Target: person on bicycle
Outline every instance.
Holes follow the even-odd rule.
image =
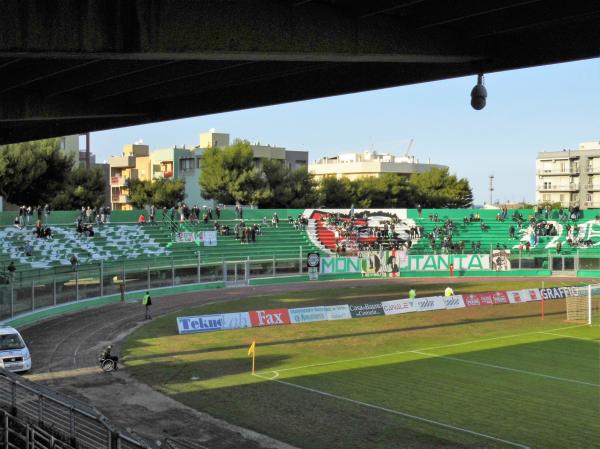
[[[117,370],[118,368],[118,357],[113,355],[111,355],[112,346],[108,345],[103,351],[100,356],[100,359],[101,363],[106,360],[112,360],[114,364],[114,368],[112,369]]]

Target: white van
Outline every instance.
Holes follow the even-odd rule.
[[[22,372],[31,370],[32,363],[30,353],[22,337],[18,331],[12,327],[3,325],[0,325],[0,367],[4,368],[9,371],[16,372]]]

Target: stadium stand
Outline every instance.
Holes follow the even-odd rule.
[[[73,255],[77,258],[78,264],[83,264],[104,261],[157,259],[161,257],[180,258],[191,258],[200,253],[202,262],[216,262],[242,260],[254,260],[294,258],[319,250],[311,240],[305,230],[298,229],[288,221],[288,215],[296,219],[303,210],[244,210],[244,221],[246,225],[259,224],[260,232],[254,243],[242,244],[233,235],[233,229],[241,220],[235,218],[233,210],[223,210],[218,222],[229,227],[232,231],[227,235],[218,235],[217,246],[203,246],[198,242],[177,242],[174,232],[190,232],[211,231],[215,229],[213,222],[193,224],[189,222],[178,224],[173,228],[168,217],[164,222],[159,212],[157,223],[140,225],[136,223],[139,212],[114,214],[112,223],[95,226],[93,238],[77,233],[75,223],[76,213],[65,213],[51,221],[52,239],[35,238],[33,224],[20,229],[10,225],[0,226],[0,269],[5,269],[9,262],[13,261],[18,271],[30,269],[42,269],[60,266],[69,266]],[[277,228],[271,225],[271,216],[276,212],[280,218]],[[25,246],[31,244],[30,256],[26,255]]]

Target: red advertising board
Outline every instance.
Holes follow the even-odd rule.
[[[268,326],[290,324],[290,319],[288,309],[270,309],[266,310],[249,311],[249,313],[251,322],[253,327]]]
[[[480,305],[484,306],[485,305],[493,305],[494,303],[493,299],[494,293],[480,293],[476,295],[479,299],[480,303]]]
[[[493,292],[493,303],[496,304],[509,304],[509,299],[507,293],[504,291]]]
[[[479,306],[481,305],[480,300],[477,294],[463,294],[463,300],[466,306],[468,307]]]

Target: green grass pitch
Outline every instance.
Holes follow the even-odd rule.
[[[125,351],[125,363],[136,378],[187,405],[302,448],[318,449],[465,448],[600,448],[600,327],[565,322],[565,300],[545,302],[546,318],[540,319],[540,303],[472,308],[199,334],[177,335],[175,316],[283,307],[341,304],[406,297],[406,288],[395,285],[344,288],[342,281],[336,289],[257,297],[200,307],[164,317],[138,329],[128,340]],[[539,281],[505,282],[496,285],[486,282],[456,284],[456,293],[539,287]],[[257,340],[257,376],[250,375],[251,360],[247,356],[248,345]],[[445,285],[419,286],[418,295],[440,294]]]

